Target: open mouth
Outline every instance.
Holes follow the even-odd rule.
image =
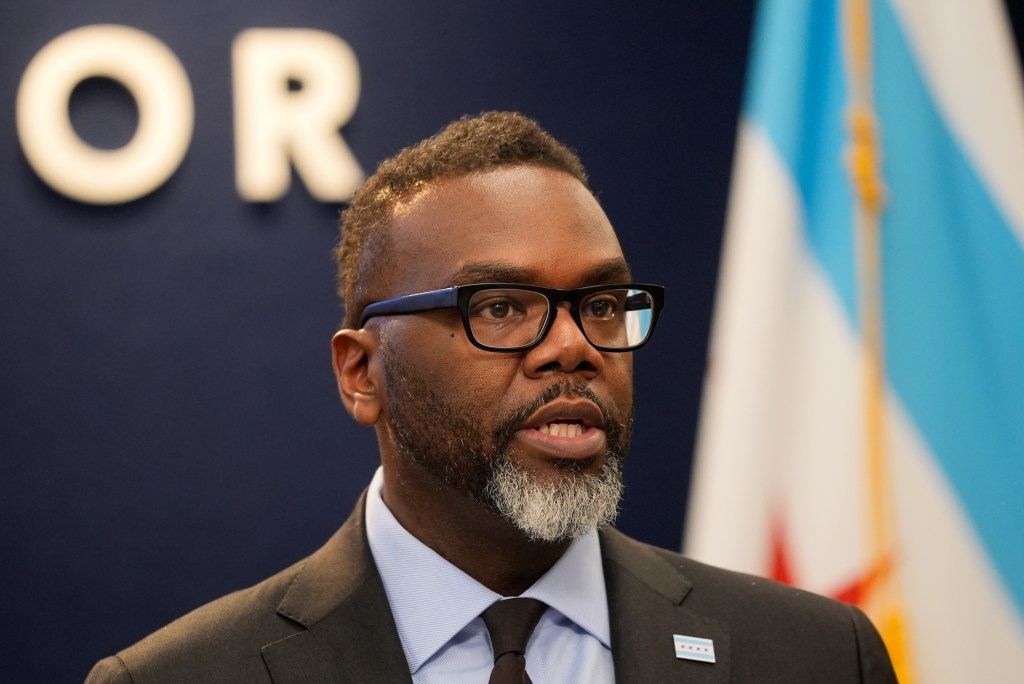
[[[604,428],[604,417],[600,409],[592,401],[579,399],[571,400],[558,399],[540,408],[522,424],[517,433],[520,444],[529,448],[532,453],[544,457],[558,459],[585,460],[599,455],[607,449],[607,438]]]
[[[580,437],[589,428],[580,420],[556,420],[539,425],[535,429],[543,434],[558,437]]]
[[[552,436],[570,436],[583,434],[593,428],[603,429],[604,423],[604,416],[598,406],[589,400],[581,399],[571,400],[557,399],[540,408],[523,423],[520,429],[533,429]]]

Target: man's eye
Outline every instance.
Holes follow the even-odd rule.
[[[489,317],[498,319],[506,317],[510,312],[511,307],[508,302],[498,302],[490,304],[486,307],[485,314]]]
[[[616,300],[607,298],[593,300],[587,303],[584,309],[584,314],[591,318],[604,319],[612,318],[617,311],[618,305]]]
[[[498,320],[505,319],[521,311],[521,307],[517,307],[513,301],[505,299],[492,299],[478,304],[471,312],[473,316],[490,320]]]

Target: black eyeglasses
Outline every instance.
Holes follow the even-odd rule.
[[[506,352],[525,351],[539,345],[554,323],[558,303],[569,302],[572,317],[590,344],[599,351],[622,352],[637,349],[649,341],[664,301],[663,286],[633,283],[591,286],[568,290],[518,284],[486,283],[459,286],[404,296],[372,303],[365,308],[359,322],[360,329],[372,317],[406,314],[448,308],[458,308],[468,338],[475,346],[488,351]]]

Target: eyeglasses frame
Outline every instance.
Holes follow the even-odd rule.
[[[592,347],[603,352],[626,352],[641,348],[651,339],[664,301],[664,286],[636,283],[615,283],[595,285],[572,289],[558,289],[518,283],[478,283],[457,286],[401,296],[372,303],[365,307],[360,317],[358,327],[363,328],[368,320],[373,317],[399,315],[451,308],[458,308],[468,340],[482,350],[502,353],[527,351],[541,344],[549,332],[557,316],[557,305],[568,301],[573,319],[586,340]],[[472,296],[478,292],[486,289],[513,289],[539,293],[547,298],[549,306],[546,320],[536,338],[531,343],[514,347],[494,347],[478,342],[471,329],[468,304]],[[646,291],[652,298],[650,327],[644,339],[638,344],[622,348],[611,348],[595,344],[591,341],[584,328],[579,311],[582,300],[592,293],[610,290],[626,290],[630,289]]]

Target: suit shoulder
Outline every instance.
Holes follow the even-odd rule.
[[[732,671],[736,681],[851,681],[893,684],[896,680],[886,649],[873,625],[859,608],[811,592],[752,575],[711,566],[691,559],[681,554],[649,545],[611,531],[605,535],[612,560],[670,600],[672,608],[716,623],[727,631],[732,650]]]
[[[679,553],[643,543],[610,528],[603,533],[605,559],[659,593],[687,609],[729,625],[733,631],[757,633],[767,628],[783,630],[793,637],[819,635],[823,632],[851,636],[854,622],[863,617],[856,608],[827,597],[760,577],[704,564]]]
[[[806,644],[812,644],[820,657],[815,666],[827,676],[822,681],[845,681],[856,677],[856,681],[884,684],[895,684],[897,680],[886,648],[876,628],[858,607],[827,597],[760,577],[710,566],[676,554],[679,563],[694,584],[692,608],[701,611],[714,611],[731,625],[735,645],[758,656],[747,661],[737,660],[737,673],[744,673],[743,667],[749,667],[748,676],[755,677],[771,671],[792,673],[795,661],[800,668],[809,668],[815,661],[806,657]],[[793,645],[789,663],[782,660],[783,645]],[[778,680],[796,681],[801,679],[788,674]]]
[[[675,568],[693,585],[688,600],[700,605],[708,605],[728,614],[748,615],[751,608],[760,607],[776,615],[794,613],[826,616],[848,623],[855,608],[840,601],[763,577],[713,566],[694,560],[680,553],[644,544],[642,545]]]
[[[790,605],[810,604],[823,609],[844,611],[849,607],[833,599],[762,577],[709,565],[690,558],[680,553],[648,544],[627,536],[615,530],[607,530],[605,534],[606,543],[616,549],[612,554],[620,558],[630,558],[628,565],[636,563],[638,567],[652,568],[658,565],[685,578],[690,586],[687,601],[713,599],[724,604],[735,603],[742,609],[748,608],[751,602]]]
[[[98,684],[102,682],[131,682],[135,683],[197,681],[250,682],[269,681],[262,659],[261,650],[264,645],[282,639],[304,629],[293,621],[278,614],[277,606],[305,562],[301,562],[256,585],[224,596],[194,610],[111,657],[97,663],[87,680],[87,684]]]

